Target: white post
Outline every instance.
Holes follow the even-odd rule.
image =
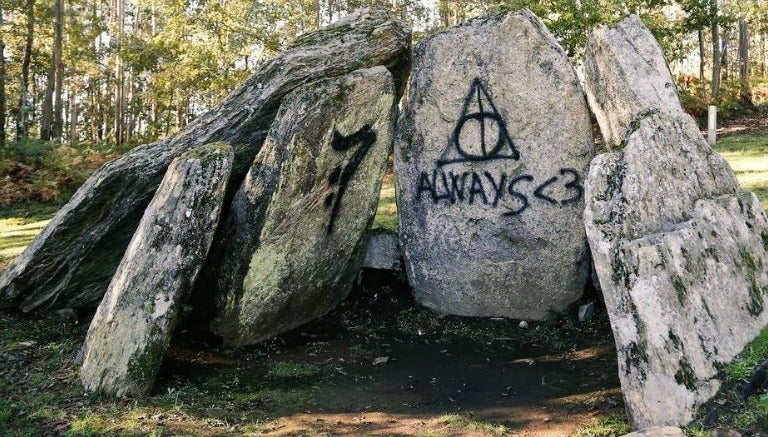
[[[710,104],[708,112],[708,144],[713,147],[716,143],[717,114],[717,107]]]

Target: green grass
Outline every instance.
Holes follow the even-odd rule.
[[[57,209],[54,207],[34,207],[27,211],[17,209],[0,212],[0,268],[2,268],[23,251],[42,230],[49,222]]]
[[[394,232],[398,230],[397,209],[395,198],[395,188],[391,178],[386,178],[381,190],[379,202],[374,221],[373,228],[379,228],[389,230]]]
[[[709,435],[707,430],[711,429],[719,425],[726,425],[734,428],[745,435],[761,435],[768,427],[768,394],[757,394],[752,396],[745,402],[741,397],[741,391],[746,381],[763,361],[768,358],[768,326],[731,362],[721,369],[723,385],[717,395],[700,409],[696,420],[686,428],[686,434],[692,436]]]
[[[456,414],[449,414],[438,417],[435,421],[438,425],[444,425],[450,428],[454,431],[462,430],[466,432],[482,433],[483,435],[494,436],[501,436],[508,435],[510,431],[506,426],[485,422],[472,420],[468,419],[462,415]],[[430,433],[425,434],[430,436]]]
[[[731,382],[738,382],[749,377],[758,365],[763,361],[768,358],[768,327],[762,331],[760,335],[749,344],[732,364],[728,368],[725,373],[727,379]]]
[[[617,437],[629,433],[631,429],[625,417],[621,416],[609,416],[596,418],[588,425],[579,429],[575,434],[576,437]]]
[[[754,192],[760,200],[764,209],[768,210],[768,131],[761,134],[729,135],[719,139],[715,148],[729,163],[733,169],[742,188]]]

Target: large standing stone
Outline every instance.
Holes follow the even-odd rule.
[[[283,96],[298,86],[325,77],[342,75],[357,69],[383,65],[391,70],[400,91],[409,65],[410,31],[379,8],[359,11],[323,29],[302,36],[288,49],[266,64],[230,95],[216,108],[196,120],[175,136],[151,145],[140,146],[118,159],[106,164],[91,176],[22,255],[0,274],[0,303],[27,311],[45,308],[78,308],[95,306],[100,300],[146,207],[173,158],[199,145],[220,140],[230,143],[235,151],[235,160],[228,192],[235,192],[261,145]]]
[[[561,310],[580,297],[589,271],[586,238],[582,223],[583,197],[582,182],[594,149],[588,110],[578,79],[561,47],[534,14],[525,10],[481,17],[423,40],[415,49],[407,110],[398,125],[395,155],[400,241],[408,279],[419,302],[440,312],[471,316],[502,316],[526,319],[543,319],[549,310]]]
[[[634,428],[685,424],[693,418],[693,409],[718,391],[717,366],[731,361],[768,322],[765,299],[768,289],[768,220],[754,194],[739,191],[738,183],[726,162],[710,149],[692,118],[682,113],[674,90],[667,92],[668,71],[656,41],[636,16],[622,22],[614,29],[599,27],[590,36],[585,63],[586,78],[590,90],[615,90],[615,94],[589,98],[605,116],[600,125],[606,137],[617,133],[615,126],[624,125],[628,128],[616,141],[625,146],[621,151],[598,156],[593,161],[586,184],[585,225],[618,350],[620,379],[630,420]],[[664,71],[651,71],[644,84],[635,77],[633,68],[639,61]]]
[[[172,162],[152,201],[149,205],[106,293],[91,323],[83,348],[83,362],[80,374],[82,383],[87,390],[96,390],[119,396],[128,395],[144,395],[150,391],[177,322],[180,306],[190,290],[203,264],[211,244],[218,221],[227,181],[232,165],[233,153],[230,147],[222,142],[196,148],[181,155]]]
[[[325,314],[345,297],[359,271],[365,232],[374,217],[392,135],[395,113],[395,91],[391,74],[382,66],[306,85],[285,98],[263,147],[232,203],[230,215],[223,227],[222,240],[210,258],[219,265],[206,275],[216,281],[213,287],[217,313],[211,325],[213,331],[227,345],[251,344],[293,328]]]

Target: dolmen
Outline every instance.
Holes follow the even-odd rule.
[[[193,308],[190,320],[225,347],[255,344],[323,316],[347,296],[362,267],[403,268],[418,302],[442,314],[540,320],[580,299],[593,264],[614,332],[621,384],[630,421],[635,429],[684,424],[719,389],[718,368],[730,362],[768,323],[768,218],[754,194],[741,191],[730,166],[706,144],[694,120],[682,110],[675,85],[659,46],[637,16],[629,17],[613,28],[599,27],[590,34],[584,65],[584,91],[562,48],[537,17],[527,10],[494,12],[423,39],[410,54],[410,30],[381,9],[363,9],[325,28],[305,35],[263,67],[214,109],[171,138],[134,149],[93,174],[22,255],[0,274],[0,304],[26,312],[67,308],[85,313],[97,309],[80,353],[81,381],[86,389],[121,396],[149,394],[185,304]],[[388,157],[393,156],[399,224],[398,235],[370,232]],[[595,156],[590,109],[597,119],[608,153]]]

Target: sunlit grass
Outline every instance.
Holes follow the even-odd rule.
[[[383,184],[380,195],[379,202],[373,226],[373,228],[380,228],[392,231],[397,231],[398,224],[397,221],[397,208],[395,200],[395,188],[391,178],[386,178]]]
[[[607,417],[600,417],[596,418],[588,425],[579,429],[575,434],[576,437],[617,437],[622,436],[630,432],[631,429],[625,417],[621,416],[609,416]]]
[[[471,420],[459,414],[446,414],[438,418],[434,421],[436,425],[441,425],[449,427],[453,431],[457,434],[467,432],[476,432],[485,435],[492,435],[497,436],[508,435],[509,431],[506,426],[481,421]],[[432,430],[422,434],[426,436],[437,435],[449,435],[440,433],[440,431]]]
[[[754,192],[759,198],[764,209],[768,210],[768,133],[760,134],[736,135],[725,136],[719,139],[715,148],[729,163],[733,169],[742,188]]]
[[[0,219],[0,268],[4,267],[13,258],[21,254],[24,250],[51,220],[52,212],[42,217],[38,216],[34,216],[35,221],[30,221],[29,218],[21,217],[13,217]]]

